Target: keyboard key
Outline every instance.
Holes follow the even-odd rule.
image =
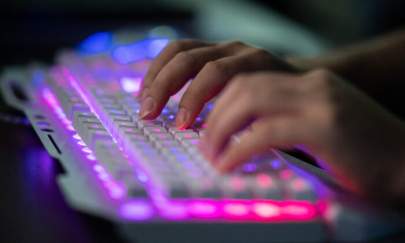
[[[302,178],[297,177],[293,179],[287,184],[288,189],[289,189],[288,193],[290,198],[296,200],[303,200],[308,201],[315,202],[317,197],[314,189],[310,183]]]
[[[283,186],[282,185],[279,179],[275,176],[270,174],[260,173],[255,176],[253,190],[254,195],[258,198],[269,199],[280,200],[284,198]]]

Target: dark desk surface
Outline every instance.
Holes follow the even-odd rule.
[[[108,222],[75,211],[69,208],[65,202],[57,186],[55,176],[63,171],[58,162],[50,158],[42,146],[31,128],[22,126],[0,123],[0,130],[3,138],[0,143],[0,184],[2,189],[0,198],[0,242],[40,242],[44,243],[53,242],[81,243],[88,242],[123,242],[115,232],[113,225]]]

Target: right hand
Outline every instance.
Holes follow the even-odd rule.
[[[239,75],[232,80],[222,93],[208,117],[204,135],[200,143],[202,151],[220,172],[229,172],[257,155],[268,152],[271,148],[284,149],[298,147],[318,159],[319,163],[344,187],[359,195],[377,202],[405,207],[405,124],[359,90],[329,71],[320,69],[301,74],[291,74],[276,72],[261,72]]]
[[[249,46],[240,42],[232,42],[211,44],[195,40],[180,40],[171,43],[153,60],[145,77],[139,95],[141,102],[141,117],[144,119],[153,119],[158,116],[170,97],[176,93],[192,78],[194,78],[182,97],[179,106],[179,111],[176,117],[176,126],[181,129],[188,127],[192,124],[206,103],[220,92],[226,85],[236,74],[257,71],[275,70],[284,71],[295,71],[295,68],[265,50]]]

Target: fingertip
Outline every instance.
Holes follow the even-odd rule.
[[[229,173],[231,171],[232,165],[227,159],[222,158],[221,159],[220,158],[216,164],[215,162],[215,166],[219,173],[224,174]]]
[[[240,164],[248,159],[245,155],[244,153],[240,153],[241,150],[243,150],[241,147],[233,145],[234,146],[227,146],[222,152],[222,153],[217,156],[215,164],[218,171],[222,173],[228,173],[232,171],[237,168]]]
[[[190,121],[191,117],[190,112],[189,110],[183,107],[181,107],[178,112],[176,116],[176,118],[175,123],[177,128],[181,130],[185,129],[190,126]]]
[[[152,119],[154,118],[154,114],[153,114],[155,111],[157,106],[156,105],[156,101],[150,96],[148,96],[142,100],[141,103],[140,118],[143,119]]]

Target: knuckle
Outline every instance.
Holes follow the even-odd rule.
[[[319,80],[327,81],[333,77],[333,73],[327,69],[321,68],[320,69],[316,69],[308,73],[308,75]]]
[[[195,41],[189,39],[185,39],[183,40],[179,40],[171,42],[168,44],[167,49],[171,50],[175,52],[178,52],[183,50],[191,43]]]
[[[258,57],[260,58],[264,57],[268,57],[269,56],[269,52],[266,51],[266,50],[259,48],[253,48],[252,53],[253,55]]]
[[[206,63],[204,68],[205,70],[206,71],[215,75],[216,76],[226,76],[228,72],[226,65],[219,61],[211,61]]]
[[[310,90],[314,90],[318,93],[324,94],[328,94],[332,92],[334,90],[335,82],[334,84],[335,79],[333,73],[328,70],[324,69],[318,69],[309,73],[307,76],[309,87]]]
[[[183,42],[179,41],[174,41],[170,43],[169,43],[167,47],[166,48],[167,50],[178,51],[182,50],[183,45],[184,46]]]
[[[225,48],[233,49],[236,49],[246,47],[246,44],[240,41],[231,41],[229,42],[224,42],[223,45]]]
[[[195,61],[195,59],[193,55],[188,51],[182,51],[175,55],[174,62],[179,64],[180,65],[192,65]]]

